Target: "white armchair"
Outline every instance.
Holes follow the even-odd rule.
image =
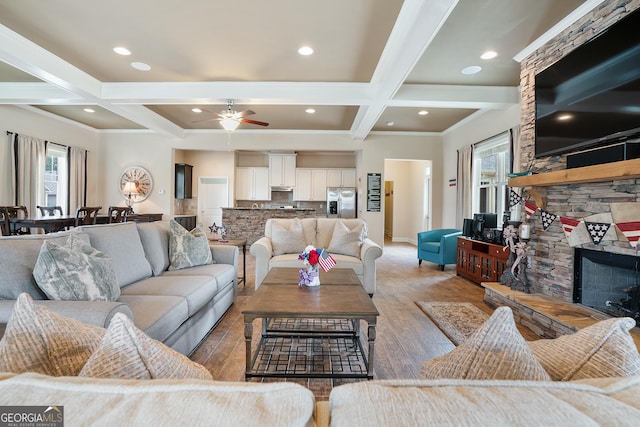
[[[271,268],[276,267],[285,267],[302,268],[302,263],[298,259],[299,253],[308,245],[313,245],[318,248],[328,249],[337,264],[334,268],[352,268],[367,292],[372,296],[376,290],[376,259],[382,255],[382,248],[367,237],[366,221],[359,219],[319,218],[309,218],[301,219],[268,219],[265,225],[265,235],[250,246],[250,253],[255,256],[256,271],[255,278],[255,287],[258,288]]]

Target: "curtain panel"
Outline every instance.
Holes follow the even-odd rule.
[[[30,216],[35,214],[37,205],[46,204],[44,177],[46,158],[46,141],[41,139],[25,135],[15,135],[14,142],[12,145],[12,157],[15,162],[15,205],[23,205],[27,207]]]
[[[457,193],[456,228],[462,229],[464,218],[469,218],[472,213],[472,167],[473,147],[471,146],[461,148],[457,152],[458,161],[457,170]]]
[[[70,214],[74,214],[77,207],[86,205],[87,159],[88,154],[86,150],[73,147],[69,147],[67,151],[68,159],[68,199],[66,211]]]

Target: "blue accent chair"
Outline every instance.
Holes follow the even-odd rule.
[[[445,264],[456,264],[457,252],[457,237],[462,234],[461,230],[455,229],[441,229],[417,233],[417,257],[421,266],[422,260],[424,260],[438,264],[441,271],[444,271]]]

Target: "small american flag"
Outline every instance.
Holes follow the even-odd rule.
[[[324,272],[328,271],[336,265],[336,262],[332,256],[325,250],[323,248],[319,254],[319,257],[318,262]]]

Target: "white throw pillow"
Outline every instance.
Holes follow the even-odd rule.
[[[120,290],[111,258],[94,248],[86,242],[86,237],[78,234],[71,234],[68,238],[66,243],[63,247],[49,240],[43,241],[39,255],[33,270],[33,275],[40,289],[52,300],[77,301],[116,301],[120,295]]]
[[[197,226],[189,232],[179,223],[172,219],[170,223],[169,253],[170,263],[168,270],[177,270],[202,265],[212,264],[213,260],[207,235],[201,226]]]
[[[364,224],[358,223],[352,230],[342,220],[337,220],[334,229],[331,240],[327,249],[329,253],[336,254],[341,254],[360,258],[360,252],[364,234]]]
[[[272,222],[271,231],[271,236],[273,252],[274,256],[286,254],[297,254],[303,251],[306,246],[304,239],[302,224],[298,218],[295,218],[290,220],[274,221]]]
[[[163,344],[149,337],[136,327],[128,317],[121,313],[117,313],[112,320],[99,346],[91,356],[80,372],[79,376],[103,378],[136,379],[200,379],[211,380],[213,376],[202,366],[192,361],[188,358]]]

